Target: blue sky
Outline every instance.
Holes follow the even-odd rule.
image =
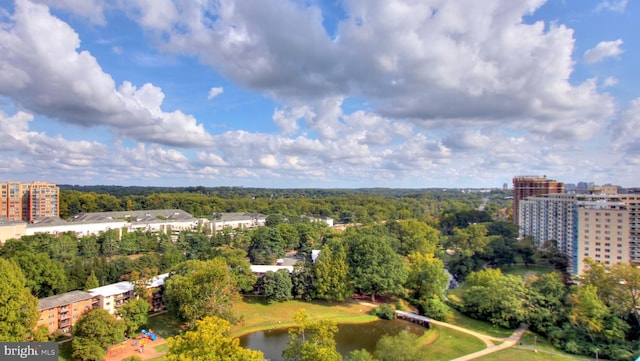
[[[639,187],[640,143],[639,4],[624,0],[386,0],[303,1],[281,0],[204,1],[138,0],[0,0],[0,173],[5,180],[42,181],[70,184],[247,186],[276,188],[445,187],[500,187],[516,175],[543,175],[569,183],[583,181]]]

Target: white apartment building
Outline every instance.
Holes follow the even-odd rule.
[[[132,232],[138,230],[171,234],[186,230],[196,230],[203,221],[182,210],[176,209],[166,209],[164,210],[125,211],[82,213],[74,216],[68,221],[53,217],[42,218],[26,225],[26,235],[33,235],[38,233],[59,234],[67,232],[73,232],[79,237],[90,235],[96,235],[109,230],[118,230],[120,237],[123,231]]]
[[[232,212],[230,213],[214,213],[212,216],[212,220],[213,230],[217,232],[222,230],[226,227],[234,229],[245,229],[254,228],[265,225],[268,216],[264,214],[244,212]]]
[[[556,193],[530,197],[520,201],[520,208],[518,224],[520,225],[520,236],[530,235],[535,238],[537,247],[541,247],[547,240],[556,240],[560,249],[564,252],[571,252],[571,245],[573,238],[573,227],[574,223],[573,214],[574,205],[576,201],[576,194]]]

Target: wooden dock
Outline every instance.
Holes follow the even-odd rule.
[[[431,319],[427,317],[413,313],[402,311],[396,310],[397,318],[400,319],[409,321],[415,324],[417,324],[427,328],[430,328]]]

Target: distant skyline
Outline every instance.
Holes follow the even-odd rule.
[[[591,182],[629,187],[640,186],[640,74],[639,2],[623,0],[390,0],[386,1],[254,0],[184,1],[158,0],[20,0],[0,2],[0,173],[4,181],[45,181],[59,184],[145,186],[236,186],[274,188],[499,188],[517,175],[543,175],[566,183]]]

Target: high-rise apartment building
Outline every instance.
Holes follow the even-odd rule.
[[[569,262],[569,273],[576,275],[584,271],[584,259],[588,257],[606,265],[624,262],[640,265],[640,195],[626,194],[567,194],[563,193],[532,196],[520,202],[520,236],[533,236],[538,247],[548,240],[556,240],[560,249],[567,255]]]
[[[607,266],[622,262],[631,263],[629,235],[630,231],[629,206],[616,197],[602,196],[598,198],[585,199],[577,201],[575,207],[575,224],[573,252],[568,254],[575,274],[581,273],[585,268],[584,260],[588,257]]]
[[[571,242],[572,244],[574,222],[573,215],[574,206],[576,202],[576,194],[556,193],[537,196],[532,196],[520,201],[519,216],[520,236],[532,235],[536,241],[536,246],[541,247],[547,240],[555,240],[562,251],[568,253],[572,251]]]
[[[630,262],[636,266],[640,266],[640,194],[632,192],[628,194],[620,194],[619,199],[627,204],[629,208],[629,243],[630,251],[629,249]]]
[[[59,217],[59,188],[54,184],[42,182],[25,183],[15,182],[7,182],[0,184],[1,210],[0,216],[15,220],[31,221],[38,218],[47,217]]]
[[[513,220],[515,224],[520,224],[520,219],[519,208],[520,202],[528,197],[547,194],[564,193],[564,183],[549,179],[544,176],[541,177],[537,176],[517,176],[513,178]]]

